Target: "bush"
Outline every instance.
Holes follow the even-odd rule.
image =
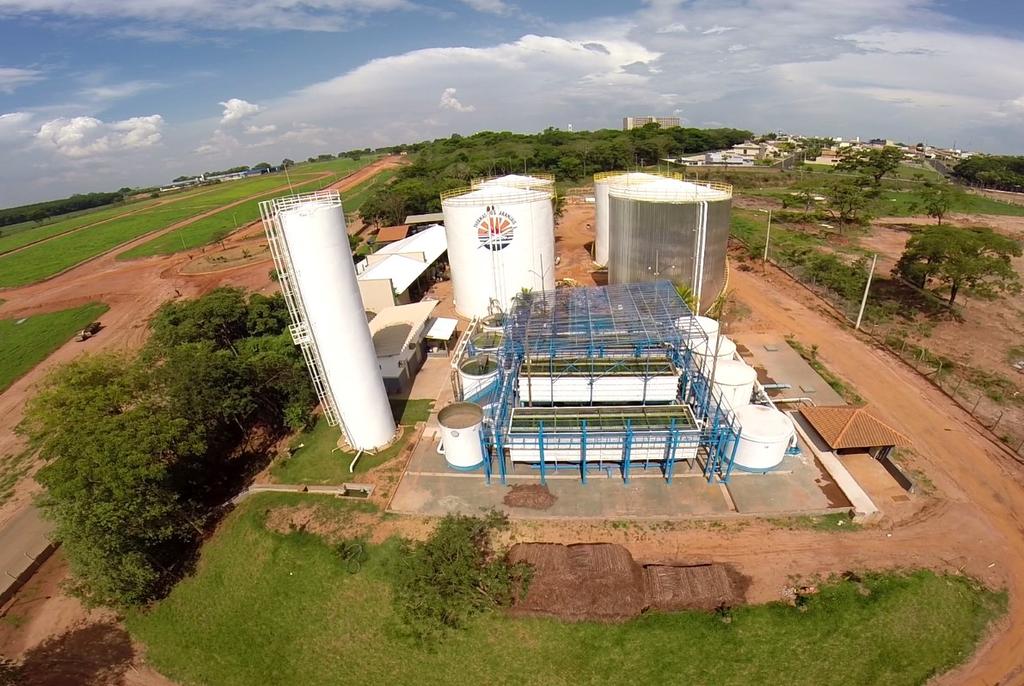
[[[422,643],[434,642],[448,630],[461,629],[476,615],[492,608],[509,606],[524,591],[529,580],[529,566],[509,564],[505,555],[494,550],[491,541],[493,532],[507,526],[507,519],[502,513],[492,512],[482,518],[460,515],[449,515],[442,519],[428,541],[416,543],[403,543],[401,556],[406,562],[395,571],[394,598],[396,613],[414,639]]]

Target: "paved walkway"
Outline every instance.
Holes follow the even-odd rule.
[[[7,601],[10,597],[52,551],[55,547],[48,539],[53,524],[42,518],[38,509],[30,505],[13,518],[8,523],[0,532],[0,591],[0,604]]]

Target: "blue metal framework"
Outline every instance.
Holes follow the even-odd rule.
[[[506,483],[508,463],[505,452],[530,443],[540,456],[535,466],[543,482],[552,470],[577,469],[584,484],[590,471],[617,469],[626,483],[634,469],[658,468],[670,483],[679,455],[697,453],[706,480],[727,482],[731,475],[740,428],[734,415],[694,360],[691,348],[707,336],[670,282],[663,281],[590,288],[576,288],[520,294],[506,318],[503,341],[498,352],[498,377],[493,385],[469,399],[484,406],[487,419],[484,472],[488,484],[496,471],[501,483]],[[677,402],[689,406],[697,426],[679,427],[673,419],[667,426],[636,428],[628,420],[623,430],[602,431],[582,420],[578,430],[550,432],[541,423],[535,436],[509,435],[520,371],[524,361],[570,363],[576,374],[588,367],[578,361],[590,359],[621,360],[632,369],[644,369],[644,361],[673,363],[682,374]],[[570,462],[546,459],[553,451],[563,455],[569,449],[579,456]],[[609,450],[622,452],[615,460],[606,459]],[[649,459],[654,451],[662,451],[659,459]]]

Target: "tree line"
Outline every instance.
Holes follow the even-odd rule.
[[[593,173],[656,164],[661,158],[728,148],[751,138],[752,132],[735,129],[660,128],[656,123],[628,131],[610,129],[572,132],[549,128],[538,134],[522,134],[484,131],[468,136],[454,134],[450,137],[378,150],[378,152],[409,152],[413,162],[399,170],[392,183],[377,190],[364,203],[360,211],[365,219],[383,225],[400,223],[407,214],[440,211],[440,192],[467,185],[474,178],[512,173],[546,172],[554,174],[559,181],[572,182],[586,181]]]
[[[73,589],[86,603],[126,608],[161,596],[179,576],[214,519],[219,506],[238,491],[245,479],[263,465],[268,445],[286,430],[308,425],[316,399],[303,360],[288,332],[289,317],[282,296],[245,295],[241,290],[223,288],[196,300],[166,303],[151,319],[152,339],[138,355],[106,354],[85,357],[54,370],[28,405],[21,429],[45,461],[36,478],[45,490],[40,502],[44,515],[55,523],[55,539],[61,542],[74,575]]]
[[[52,217],[111,204],[123,201],[127,195],[134,193],[133,189],[125,187],[113,192],[98,192],[83,194],[77,194],[61,199],[8,208],[0,209],[0,227],[31,221],[40,222]]]
[[[1001,190],[1024,192],[1024,156],[975,155],[961,162],[953,169],[953,175],[967,183],[972,185]]]

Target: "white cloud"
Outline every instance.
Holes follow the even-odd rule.
[[[263,125],[264,126],[250,125],[245,129],[245,133],[251,135],[265,134],[274,132],[277,128],[277,126],[273,124]]]
[[[460,0],[466,5],[479,12],[501,15],[509,13],[512,8],[502,0]]]
[[[235,123],[252,116],[262,111],[262,107],[242,99],[234,98],[218,103],[224,108],[221,120],[221,124],[228,125]]]
[[[84,158],[110,153],[154,146],[161,141],[164,122],[160,115],[150,115],[106,123],[93,117],[83,116],[50,120],[41,125],[34,138],[44,147],[70,158]]]
[[[701,32],[703,36],[704,35],[712,35],[724,33],[735,30],[737,28],[733,26],[720,26],[716,25]]]
[[[104,101],[116,100],[128,98],[150,90],[162,88],[162,84],[152,81],[134,80],[115,84],[109,84],[86,87],[79,91],[80,95],[91,100]]]
[[[457,89],[449,87],[443,91],[440,99],[439,106],[442,109],[450,110],[458,112],[472,112],[476,109],[474,105],[465,105],[456,98]]]
[[[10,113],[0,114],[0,139],[13,139],[33,132],[26,127],[31,121],[34,116],[30,113],[22,112],[12,112]]]
[[[657,33],[687,33],[689,30],[686,24],[679,22],[660,27],[656,29]]]
[[[243,29],[283,29],[309,31],[336,31],[350,28],[364,15],[372,12],[416,9],[417,5],[409,0],[306,0],[300,3],[293,0],[248,0],[244,3],[233,0],[0,0],[0,16],[11,16],[66,17],[155,23],[162,25],[155,28],[187,26],[203,30],[216,29],[238,30]],[[147,29],[147,33],[135,35],[143,39],[162,38],[157,30]],[[476,0],[485,4],[493,4],[499,0]]]
[[[41,81],[44,77],[41,71],[34,69],[29,69],[0,66],[0,93],[12,93],[20,87]]]

